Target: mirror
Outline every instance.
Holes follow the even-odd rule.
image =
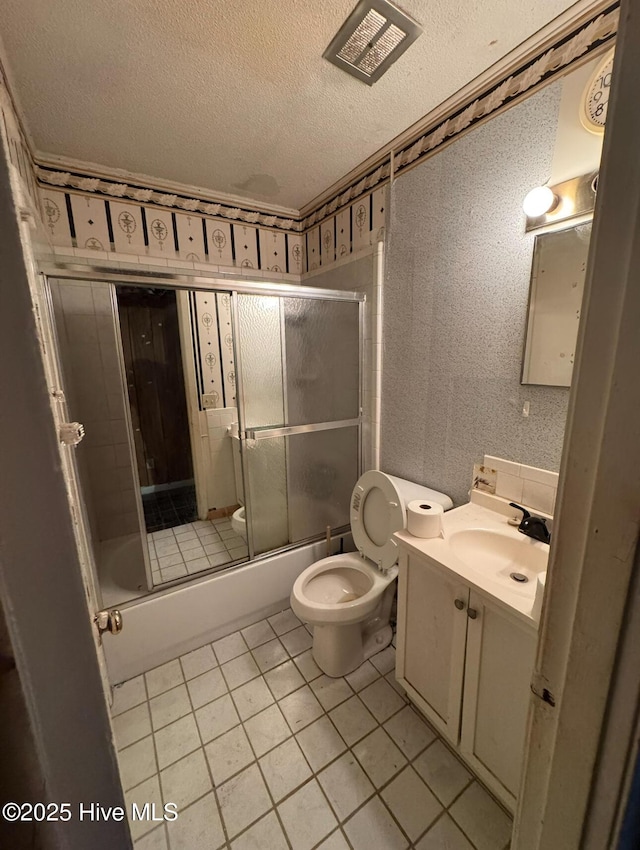
[[[523,367],[521,384],[528,384],[569,387],[571,383],[582,301],[591,229],[590,222],[557,232],[546,233],[535,237],[533,257]]]

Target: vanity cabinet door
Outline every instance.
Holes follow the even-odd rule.
[[[453,744],[457,745],[459,740],[467,622],[466,612],[469,595],[468,587],[425,561],[409,554],[403,554],[400,561],[398,601],[398,636],[397,675],[410,697],[426,716]]]
[[[513,810],[518,792],[523,758],[530,694],[530,685],[536,651],[537,631],[471,591],[469,602],[464,698],[460,751],[480,778]]]

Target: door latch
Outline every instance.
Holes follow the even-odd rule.
[[[65,422],[60,425],[59,432],[59,439],[62,444],[68,446],[77,446],[83,438],[85,434],[84,426],[80,423],[76,422]]]
[[[115,635],[119,634],[122,630],[123,626],[123,620],[121,612],[117,609],[111,609],[97,612],[94,618],[94,622],[100,635],[107,631]]]

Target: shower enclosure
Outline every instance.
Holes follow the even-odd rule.
[[[334,530],[349,524],[349,497],[360,470],[360,320],[358,304],[349,301],[237,294],[237,332],[244,431],[243,454],[248,492],[248,527],[252,554],[261,554],[323,534],[327,525]]]
[[[90,535],[103,605],[117,605],[201,575],[232,567],[324,537],[328,526],[334,535],[349,528],[349,496],[361,469],[361,424],[362,296],[355,293],[232,281],[178,279],[168,276],[79,273],[77,268],[65,276],[48,277],[51,314],[70,417],[84,425],[86,436],[76,449],[76,472],[83,499],[83,520]]]

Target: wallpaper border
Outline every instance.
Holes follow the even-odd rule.
[[[429,116],[425,116],[415,134],[404,139],[402,147],[373,161],[365,174],[345,176],[329,200],[321,202],[307,214],[289,218],[252,207],[250,203],[234,206],[226,199],[216,200],[216,194],[203,190],[200,198],[190,188],[174,192],[126,182],[104,170],[102,177],[78,169],[60,168],[43,160],[38,162],[28,148],[27,137],[14,110],[23,152],[16,163],[23,171],[27,159],[41,188],[65,190],[114,202],[120,200],[160,209],[196,213],[239,225],[251,225],[300,236],[307,257],[301,271],[308,271],[334,261],[344,254],[338,234],[349,232],[348,254],[357,251],[365,241],[384,237],[384,222],[373,213],[383,211],[384,203],[379,204],[372,198],[395,178],[439,151],[443,147],[497,113],[504,110],[558,77],[589,55],[613,43],[618,27],[619,3],[615,2],[578,25],[560,30],[553,36],[554,42],[502,78],[489,80],[485,88],[446,114],[442,113],[432,127],[428,126]],[[370,233],[356,238],[365,209],[367,216],[366,229]],[[0,78],[12,102],[4,71]],[[24,178],[33,195],[35,180]],[[340,231],[340,217],[348,214],[349,222],[343,221]]]
[[[565,74],[572,65],[613,42],[618,29],[619,3],[614,3],[609,10],[601,13],[571,33],[558,34],[558,41],[553,47],[536,56],[515,72],[492,84],[481,94],[449,114],[427,131],[421,130],[407,140],[393,155],[387,154],[377,163],[373,164],[368,174],[337,190],[333,198],[319,206],[302,220],[306,230],[387,179],[395,177],[437,152],[441,148],[489,117],[513,105],[561,75]]]

